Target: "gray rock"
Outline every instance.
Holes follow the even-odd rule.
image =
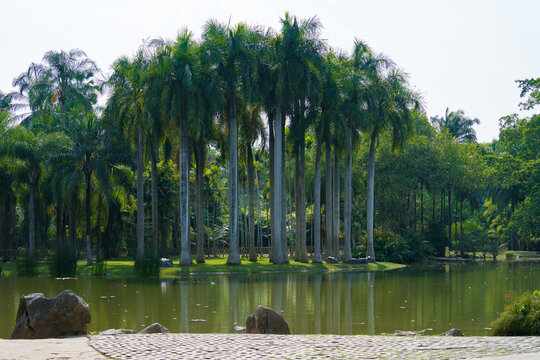
[[[291,334],[287,323],[281,315],[277,313],[272,309],[259,306],[254,314],[250,315],[246,321],[246,333],[257,334]]]
[[[331,256],[328,256],[325,261],[326,261],[326,263],[334,264],[339,263],[339,259],[335,257]]]
[[[164,333],[169,333],[170,331],[159,323],[154,323],[139,332],[141,334],[145,334]]]
[[[464,336],[462,331],[460,329],[455,328],[448,330],[445,334],[445,336]]]
[[[160,267],[173,267],[173,263],[171,259],[165,258],[160,258]]]
[[[16,324],[13,332],[11,336],[12,339],[38,339],[83,334],[87,334],[87,328],[91,318],[88,304],[81,298],[75,294],[70,290],[66,290],[50,300],[40,293],[34,293],[20,298],[16,319]]]
[[[343,263],[348,264],[364,264],[368,262],[367,259],[368,258],[352,258],[350,259],[345,259],[343,262]]]
[[[102,336],[113,335],[117,335],[132,334],[136,334],[136,331],[129,329],[108,329],[99,333],[98,335],[104,335]]]
[[[394,336],[415,336],[418,334],[412,331],[407,331],[397,330],[394,332]]]

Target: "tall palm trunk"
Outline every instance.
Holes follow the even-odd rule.
[[[197,255],[196,259],[197,263],[205,263],[204,254],[204,240],[205,236],[204,225],[203,200],[202,192],[203,188],[203,180],[206,156],[206,147],[204,141],[204,137],[200,133],[197,143],[196,162],[196,209],[197,217],[196,221],[197,233]]]
[[[255,188],[254,167],[253,160],[252,147],[249,142],[247,145],[247,165],[248,185],[249,219],[249,261],[256,262],[257,260],[257,256],[255,246],[255,192]]]
[[[153,250],[156,255],[158,253],[159,231],[159,220],[158,199],[159,201],[158,185],[157,158],[155,149],[151,149],[151,191],[152,213],[152,240]]]
[[[314,255],[312,261],[314,263],[322,263],[321,248],[321,189],[320,168],[320,164],[321,146],[319,141],[317,144],[315,164],[314,179]]]
[[[229,159],[230,163],[229,174],[229,206],[230,204],[229,227],[230,240],[229,247],[229,255],[227,261],[227,265],[241,265],[238,245],[239,247],[238,210],[238,134],[235,95],[231,94],[232,103],[231,104],[231,113],[229,127]]]
[[[189,149],[188,144],[189,140],[186,127],[186,115],[183,105],[180,112],[180,142],[179,151],[180,173],[179,177],[180,185],[180,235],[181,240],[180,263],[181,266],[188,266],[192,264],[190,249],[189,234],[190,236],[189,195]]]
[[[288,249],[287,238],[287,221],[286,223],[287,207],[286,174],[284,170],[286,166],[285,153],[285,117],[282,113],[282,118],[281,135],[282,141],[281,160],[283,169],[281,173],[281,184],[282,188],[281,197],[281,207],[282,205],[281,214],[281,227],[282,251],[283,259],[284,263],[289,263]]]
[[[326,230],[325,228],[326,248],[326,256],[332,255],[333,245],[333,213],[332,184],[333,174],[332,167],[331,148],[331,144],[329,140],[326,141],[325,162],[325,222]]]
[[[351,129],[349,129],[349,133],[347,135],[347,150],[345,162],[345,175],[344,183],[345,181],[344,206],[345,215],[344,218],[345,233],[344,246],[344,257],[346,260],[352,258],[351,245],[352,241],[351,236],[351,227],[352,205],[352,188],[351,184],[352,174],[352,142]]]
[[[282,180],[283,165],[282,161],[283,139],[282,135],[283,121],[281,114],[281,107],[277,103],[274,124],[274,145],[273,168],[273,180],[272,213],[273,217],[272,221],[273,225],[272,229],[273,257],[273,264],[284,264],[284,259],[282,249],[282,195],[283,191],[281,178]]]
[[[333,204],[333,239],[332,256],[339,256],[339,233],[340,211],[340,190],[339,167],[339,158],[337,148],[337,142],[334,147],[334,154],[333,177],[333,193],[332,195],[334,203]]]
[[[274,199],[274,192],[275,188],[274,179],[274,160],[275,156],[274,133],[274,125],[271,120],[271,116],[269,113],[268,117],[269,129],[269,162],[270,184],[270,205],[271,241],[270,257],[269,261],[273,262],[275,250],[275,227],[274,220],[275,216]]]
[[[36,185],[34,183],[30,183],[29,206],[29,210],[28,208],[29,216],[29,256],[34,258],[35,252],[35,189]]]
[[[144,168],[143,159],[143,138],[142,125],[143,124],[139,123],[138,128],[138,141],[137,164],[137,258],[141,260],[144,256],[144,200],[143,177],[143,166]]]
[[[77,200],[78,188],[76,185],[71,194],[71,207],[69,215],[69,240],[72,247],[76,248],[76,237],[77,231],[76,227],[77,211],[77,204],[78,206]]]
[[[448,190],[448,239],[450,246],[452,243],[452,216],[451,197],[451,190]]]
[[[375,167],[375,148],[376,144],[377,132],[373,131],[371,135],[371,139],[368,157],[367,184],[367,256],[371,257],[374,262],[375,260],[374,246],[373,239],[374,215],[374,189]]]
[[[86,238],[87,260],[87,264],[88,266],[92,265],[92,255],[91,232],[91,226],[90,222],[91,208],[91,172],[88,171],[85,175],[85,183],[86,187],[85,192],[85,223],[86,227],[85,232]]]
[[[302,135],[298,149],[298,170],[297,193],[298,201],[296,211],[296,225],[298,230],[297,233],[297,261],[304,263],[308,263],[306,237],[306,218],[305,205],[306,201],[305,190],[305,150],[304,135]]]

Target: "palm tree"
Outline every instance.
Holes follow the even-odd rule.
[[[225,99],[224,115],[228,122],[229,134],[229,201],[230,205],[229,226],[230,243],[227,264],[232,265],[237,265],[241,263],[238,250],[239,235],[238,230],[238,126],[237,122],[238,104],[238,98],[241,92],[247,94],[253,81],[255,61],[254,51],[260,40],[259,32],[254,28],[250,28],[245,24],[241,23],[232,28],[219,23],[211,19],[204,27],[203,37],[216,70],[223,80]]]
[[[137,150],[137,258],[142,259],[144,255],[144,197],[143,182],[144,160],[144,133],[147,129],[148,115],[148,109],[145,108],[145,93],[146,87],[145,78],[149,61],[144,55],[143,51],[141,49],[133,60],[123,57],[115,61],[113,68],[113,73],[109,80],[109,84],[112,88],[112,94],[108,101],[105,111],[106,116],[117,119],[118,125],[136,145]]]
[[[411,109],[421,107],[420,96],[409,89],[406,74],[395,67],[391,61],[381,56],[374,55],[367,45],[357,40],[355,46],[353,57],[354,66],[365,73],[364,99],[368,114],[368,118],[363,130],[369,134],[370,146],[368,155],[367,208],[367,255],[375,262],[375,256],[373,244],[374,191],[375,169],[375,153],[378,136],[387,129],[392,129],[392,147],[398,147],[403,143],[409,131],[412,120]]]
[[[88,58],[84,52],[78,49],[73,49],[67,52],[63,51],[48,51],[43,58],[43,63],[38,64],[32,63],[26,72],[22,73],[13,82],[13,86],[19,87],[19,93],[25,97],[32,112],[25,122],[33,122],[39,118],[40,112],[49,110],[59,107],[62,115],[66,115],[68,110],[76,106],[82,106],[85,110],[90,111],[97,100],[97,85],[94,79],[99,70],[93,61]]]
[[[5,137],[0,144],[0,153],[18,162],[18,172],[15,174],[15,178],[23,179],[28,185],[29,191],[28,213],[29,235],[28,248],[30,257],[34,257],[35,253],[36,225],[35,211],[36,207],[36,192],[38,184],[42,171],[42,165],[44,161],[50,153],[55,151],[58,141],[57,142],[58,133],[49,134],[35,133],[23,127],[17,126],[6,131]]]
[[[169,114],[170,118],[178,118],[179,124],[179,130],[180,198],[181,251],[180,256],[180,265],[187,266],[192,264],[189,240],[190,229],[189,200],[189,134],[190,130],[188,120],[192,118],[194,111],[193,99],[195,82],[198,80],[199,66],[197,55],[197,45],[192,38],[192,33],[185,28],[178,36],[174,45],[168,47],[169,56],[164,64],[165,81],[163,85],[164,110]]]
[[[436,116],[431,118],[432,124],[436,126],[440,131],[445,130],[460,143],[469,142],[476,142],[476,133],[472,126],[481,123],[477,118],[472,119],[466,116],[463,110],[458,110],[455,112],[450,112],[448,107],[446,109],[444,117]]]

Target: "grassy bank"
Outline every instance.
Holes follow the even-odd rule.
[[[385,262],[366,264],[307,264],[301,263],[291,260],[290,264],[276,265],[269,262],[267,258],[262,259],[255,263],[250,262],[246,260],[242,260],[242,265],[232,266],[226,265],[226,258],[210,259],[203,264],[199,264],[195,263],[188,267],[180,267],[178,258],[173,259],[174,268],[160,268],[160,278],[173,278],[186,275],[237,274],[271,273],[278,272],[301,272],[305,271],[314,272],[341,271],[386,271],[401,268],[405,266],[400,264]],[[134,260],[105,260],[107,278],[116,278],[120,279],[131,278],[135,278]],[[93,268],[86,266],[86,261],[79,261],[77,265],[77,277],[84,278],[92,277]],[[2,276],[17,276],[16,263],[5,263],[2,268],[3,271]],[[47,262],[40,262],[37,269],[39,277],[50,277],[49,268]]]

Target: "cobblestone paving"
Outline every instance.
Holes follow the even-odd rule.
[[[540,352],[540,337],[459,337],[423,336],[411,337],[358,335],[354,336],[320,335],[270,335],[236,334],[155,334],[145,335],[136,334],[132,335],[91,336],[89,343],[93,348],[112,359],[461,359]]]

